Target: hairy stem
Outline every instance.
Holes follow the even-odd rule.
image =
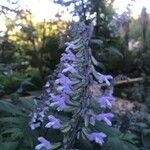
[[[88,101],[89,97],[89,89],[90,79],[90,75],[89,77],[90,72],[89,72],[91,64],[90,57],[91,57],[90,54],[90,50],[88,46],[89,45],[85,46],[84,47],[84,64],[82,61],[81,64],[83,64],[82,69],[82,75],[84,75],[85,79],[84,77],[85,82],[82,86],[81,98],[80,100],[81,106],[79,111],[75,114],[74,115],[75,124],[74,129],[70,132],[72,133],[67,135],[69,135],[68,141],[66,146],[65,144],[65,150],[70,150],[73,146],[75,142],[77,134],[80,130],[81,127],[80,127],[83,122],[82,114],[83,116],[86,111],[89,103]]]

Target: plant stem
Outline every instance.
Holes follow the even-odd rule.
[[[85,47],[84,45],[84,64],[82,61],[81,64],[83,64],[82,69],[82,74],[85,78],[84,77],[85,83],[83,83],[82,88],[81,97],[80,101],[81,105],[80,110],[75,114],[74,115],[74,119],[76,124],[74,128],[71,132],[72,132],[70,136],[68,133],[69,138],[68,136],[69,142],[68,140],[67,145],[64,146],[65,150],[70,150],[73,146],[74,145],[77,133],[80,131],[80,127],[83,120],[83,117],[82,117],[85,113],[87,109],[89,102],[88,103],[89,95],[89,90],[90,78],[89,73],[91,72],[89,72],[91,64],[91,62],[90,57],[91,59],[90,53],[90,49],[87,44]]]

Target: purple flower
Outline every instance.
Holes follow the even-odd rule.
[[[32,116],[32,118],[30,124],[31,129],[33,130],[39,127],[40,127],[41,123],[42,122],[43,122],[45,115],[45,108],[43,108],[43,111],[37,112],[35,112],[31,114]]]
[[[105,134],[101,132],[94,132],[92,133],[87,135],[87,137],[90,141],[94,141],[99,144],[102,145],[104,142],[103,138],[106,138],[106,134]]]
[[[55,81],[56,84],[60,84],[57,88],[58,91],[61,92],[68,94],[72,93],[72,91],[70,87],[71,86],[71,82],[69,78],[64,75],[60,73],[59,76],[60,78]]]
[[[73,73],[77,73],[77,70],[75,69],[73,63],[72,65],[68,63],[64,63],[65,70],[64,68],[62,72],[63,73],[67,73],[68,72]]]
[[[69,88],[71,87],[66,84],[63,85],[59,86],[58,85],[57,89],[59,92],[67,94],[71,94],[72,92],[71,88]]]
[[[33,130],[39,127],[40,127],[41,123],[39,122],[35,123],[31,123],[30,125],[30,128]]]
[[[38,121],[39,119],[42,123],[45,116],[45,114],[44,110],[38,113],[38,116],[39,114]]]
[[[95,115],[90,118],[90,123],[93,125],[95,125],[95,121],[98,120],[98,121],[102,121],[102,120],[106,122],[107,125],[111,126],[112,124],[110,120],[110,118],[111,120],[114,115],[111,113],[102,113],[104,114]]]
[[[57,84],[62,84],[63,86],[64,83],[70,85],[71,85],[71,80],[63,74],[61,73],[59,73],[58,76],[59,78],[54,82]]]
[[[64,110],[66,108],[65,97],[64,97],[60,95],[55,95],[57,96],[53,95],[51,96],[53,101],[50,105],[50,106],[55,107],[57,107],[57,110],[60,111]]]
[[[44,87],[46,88],[50,87],[50,83],[48,82],[47,81]]]
[[[58,112],[59,111],[63,111],[66,107],[66,104],[65,103],[62,99],[61,101],[53,102],[49,105],[52,106],[53,108],[53,106],[57,107]]]
[[[100,107],[105,108],[107,107],[110,108],[112,107],[112,100],[113,102],[115,98],[112,96],[101,96],[97,98],[97,101],[100,105]]]
[[[45,149],[50,150],[52,149],[52,146],[50,142],[48,141],[43,137],[38,137],[38,141],[41,142],[41,143],[36,146],[35,149],[35,150],[39,150],[43,148],[47,148]]]
[[[48,82],[47,81],[44,87],[47,93],[49,94],[51,92],[50,83]]]
[[[37,118],[38,114],[34,112],[35,113],[30,114],[32,115],[32,119],[31,120],[32,122],[36,122],[37,120]]]
[[[60,120],[51,115],[48,116],[49,122],[50,123],[47,123],[45,127],[48,128],[52,128],[56,129],[60,128],[61,124],[60,125]]]
[[[51,95],[52,101],[60,101],[61,99],[61,95],[55,95],[52,93]]]
[[[74,48],[75,46],[73,43],[67,42],[64,44],[68,46],[67,47],[65,50],[67,52],[69,50]]]
[[[68,61],[73,61],[73,63],[76,59],[75,55],[69,50],[66,51],[67,53],[62,54],[61,61],[65,61],[63,62]]]
[[[93,117],[90,117],[90,123],[94,126],[96,122],[96,120],[95,116],[91,116]]]
[[[50,88],[47,88],[46,91],[48,94],[52,91],[51,90]]]
[[[45,113],[44,110],[38,113],[43,119],[45,117]]]
[[[110,75],[103,75],[99,73],[98,72],[99,77],[98,75],[98,81],[101,83],[106,82],[107,85],[110,86],[110,81],[108,81],[113,79],[114,78]]]
[[[33,113],[29,115],[33,116],[32,117],[32,118],[29,124],[31,129],[33,130],[39,127],[40,127],[41,124],[38,119],[38,114],[37,113]]]

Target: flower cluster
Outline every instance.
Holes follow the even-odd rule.
[[[111,121],[113,114],[104,110],[111,108],[114,98],[112,94],[113,87],[112,89],[111,81],[113,77],[109,75],[103,75],[97,72],[94,68],[94,64],[91,58],[91,50],[88,45],[91,35],[92,29],[92,25],[86,25],[82,22],[83,23],[77,23],[72,26],[70,30],[70,37],[74,37],[71,42],[67,42],[65,51],[62,55],[59,66],[54,73],[52,79],[48,81],[44,87],[43,94],[40,99],[35,101],[36,110],[31,114],[32,118],[30,124],[31,129],[33,130],[42,126],[48,129],[59,130],[65,135],[60,146],[64,149],[69,150],[73,142],[70,143],[70,141],[75,140],[77,135],[83,135],[81,130],[78,129],[82,128],[86,128],[85,137],[91,141],[94,141],[102,146],[107,135],[102,132],[97,130],[93,131],[90,128],[91,125],[94,126],[100,121],[105,123],[107,125],[112,126]],[[53,144],[45,139],[46,137],[42,136],[38,138],[39,143],[34,149],[38,150],[44,147],[49,150],[52,149]],[[106,90],[99,89],[98,85],[102,83],[106,83]],[[65,115],[68,112],[67,121],[62,118],[62,111]],[[92,90],[95,86],[98,91],[97,95]]]

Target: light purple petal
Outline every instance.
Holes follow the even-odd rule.
[[[47,123],[45,127],[47,128],[51,128],[54,124],[54,122],[50,122],[48,123]]]
[[[57,107],[57,110],[60,111],[64,110],[66,107],[66,105],[64,101],[62,100],[54,102],[53,101],[50,105],[50,106],[54,107],[52,106]]]
[[[43,147],[44,147],[48,150],[51,150],[52,148],[52,146],[49,141],[48,141],[43,137],[38,137],[38,141],[42,143],[38,145],[34,148],[37,150],[39,150]]]
[[[77,73],[77,71],[74,67],[73,65],[66,63],[64,63],[65,70],[64,68],[62,71],[62,73],[67,73],[68,72],[73,73]]]
[[[41,122],[40,124],[40,122],[36,123],[31,123],[30,126],[32,130],[36,129],[36,128],[40,127]]]
[[[99,144],[102,145],[104,142],[104,138],[106,138],[106,134],[105,134],[101,132],[95,132],[93,133],[87,135],[87,136],[90,141],[94,141]]]
[[[101,121],[101,120],[105,121],[106,124],[110,126],[112,125],[111,121],[110,121],[114,115],[111,113],[102,113],[104,114],[95,115],[96,120]]]
[[[38,144],[35,148],[35,150],[39,150],[44,147],[44,144]]]
[[[54,94],[51,95],[52,101],[56,102],[54,101],[61,101],[61,99],[62,99],[60,95],[52,95]]]
[[[57,89],[60,93],[71,94],[72,92],[71,88],[69,87],[71,86],[65,85],[63,86],[58,86]]]
[[[44,113],[46,112],[42,111],[38,113],[41,117],[45,117],[45,114]]]
[[[60,120],[51,115],[48,116],[49,122],[50,123],[47,123],[45,127],[47,128],[51,128],[51,127],[55,129],[56,129],[60,128],[61,124],[60,125]]]
[[[108,81],[113,79],[114,78],[110,75],[103,75],[99,73],[98,74],[98,81],[101,83],[106,82],[107,85],[110,86],[110,81]]]
[[[50,83],[48,82],[47,81],[44,87],[46,87],[46,88],[50,87]]]
[[[60,72],[58,76],[59,78],[54,82],[57,84],[63,84],[61,85],[66,84],[71,85],[71,80],[63,74],[61,73]]]
[[[76,61],[76,58],[74,54],[73,54],[68,48],[66,52],[68,53],[63,53],[61,59],[61,61],[65,61],[64,62],[68,61],[72,61],[72,62]]]
[[[94,116],[93,115],[90,119],[90,123],[94,126],[95,124],[95,120],[96,120]]]
[[[104,120],[108,126],[112,126],[112,124],[110,120],[106,117],[102,120]]]
[[[110,108],[112,107],[112,102],[116,99],[112,96],[99,96],[101,97],[97,97],[97,101],[100,105],[100,107],[105,108],[107,107]]]
[[[76,46],[74,44],[70,42],[66,42],[65,45],[67,45],[66,52],[68,49],[72,49]]]

